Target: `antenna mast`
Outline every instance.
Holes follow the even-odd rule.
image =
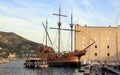
[[[68,17],[66,15],[62,15],[61,12],[61,8],[59,6],[59,14],[52,14],[58,16],[59,17],[58,28],[58,54],[60,54],[60,27],[62,23],[61,22],[61,16],[64,17]]]

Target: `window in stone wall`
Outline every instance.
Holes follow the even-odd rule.
[[[95,53],[95,56],[97,56],[97,53]]]
[[[97,45],[95,45],[95,48],[97,48]]]
[[[110,53],[107,53],[107,56],[110,56]]]
[[[110,48],[108,44],[107,49],[109,49]]]

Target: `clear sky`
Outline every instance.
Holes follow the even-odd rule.
[[[0,0],[0,31],[11,32],[17,33],[18,34],[28,39],[39,43],[43,43],[44,41],[43,37],[45,32],[42,25],[42,22],[45,22],[46,19],[48,19],[48,23],[49,27],[57,27],[58,17],[54,16],[53,13],[58,13],[58,9],[60,5],[61,7],[62,14],[69,16],[66,18],[62,18],[62,28],[69,28],[70,19],[71,9],[73,14],[74,20],[74,24],[79,23],[77,24],[83,25],[88,24],[86,25],[93,26],[107,26],[111,25],[112,26],[116,26],[120,23],[118,18],[120,14],[120,1],[118,0]],[[52,36],[55,34],[56,34],[55,31],[49,29],[50,33]],[[53,38],[55,37],[51,37]]]

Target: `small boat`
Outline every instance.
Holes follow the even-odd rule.
[[[47,68],[48,67],[47,62],[45,58],[29,58],[25,60],[24,66],[27,68]]]
[[[0,62],[0,64],[7,63],[9,63],[9,59],[1,59]]]
[[[38,68],[47,68],[48,67],[47,60],[45,57],[44,59],[43,59],[40,61],[38,66],[40,67]]]
[[[42,68],[47,68],[48,66],[47,62],[44,62],[40,64],[39,67]]]

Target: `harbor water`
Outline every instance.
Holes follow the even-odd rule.
[[[24,64],[23,66],[24,60],[13,60],[8,63],[0,64],[0,75],[83,75],[81,74],[73,71],[76,69],[66,68],[61,68],[51,67],[39,69],[34,69],[24,68]]]
[[[25,60],[12,60],[8,63],[6,63],[0,64],[0,75],[83,75],[83,73],[82,72],[78,72],[78,70],[77,69],[69,68],[55,67],[41,68],[35,68],[37,69],[33,68],[35,69],[25,68],[23,64],[24,64]],[[120,74],[113,73],[106,71],[107,72],[103,71],[98,74],[99,75],[118,75]],[[90,74],[93,75],[97,75],[95,74]]]

